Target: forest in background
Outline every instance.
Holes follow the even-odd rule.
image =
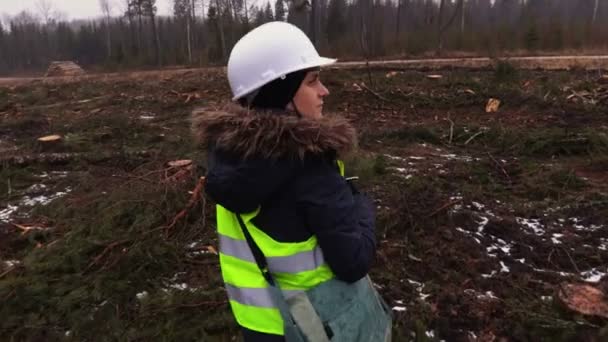
[[[372,59],[400,57],[472,55],[495,56],[515,54],[599,53],[608,48],[608,1],[602,0],[275,0],[174,0],[173,16],[157,16],[156,0],[122,0],[112,3],[107,0],[99,0],[100,16],[94,20],[64,20],[48,0],[39,0],[37,10],[0,18],[0,75],[14,75],[44,71],[52,60],[72,60],[89,69],[106,70],[149,68],[168,66],[200,66],[224,64],[234,43],[251,29],[269,21],[282,20],[293,23],[304,30],[322,53],[344,59]]]

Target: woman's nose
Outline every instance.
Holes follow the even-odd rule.
[[[321,83],[320,84],[320,90],[319,95],[322,97],[324,97],[330,94],[329,90]]]

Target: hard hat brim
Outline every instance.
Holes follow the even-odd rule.
[[[281,74],[276,77],[269,80],[264,80],[259,82],[244,90],[240,93],[236,95],[232,98],[232,101],[235,101],[243,97],[268,83],[269,83],[287,74],[300,70],[312,68],[317,67],[321,67],[333,64],[337,62],[337,59],[328,58],[324,57],[318,57],[317,59],[307,64],[301,65],[296,68],[292,70],[287,70]]]

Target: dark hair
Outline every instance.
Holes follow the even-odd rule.
[[[243,97],[238,100],[241,106],[257,109],[267,109],[284,110],[287,105],[291,102],[308,72],[319,70],[319,67],[304,69],[293,72],[286,75],[262,86],[252,100],[247,96]]]

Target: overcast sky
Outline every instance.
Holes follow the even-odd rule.
[[[101,12],[99,4],[99,0],[46,0],[57,10],[67,15],[68,19],[91,18],[101,16]],[[38,13],[36,4],[41,0],[0,0],[0,15],[7,14],[12,16],[23,10],[27,10],[36,14]],[[157,0],[158,15],[167,15],[172,13],[172,0]],[[110,0],[113,6],[113,15],[119,15],[125,10],[125,0]]]

